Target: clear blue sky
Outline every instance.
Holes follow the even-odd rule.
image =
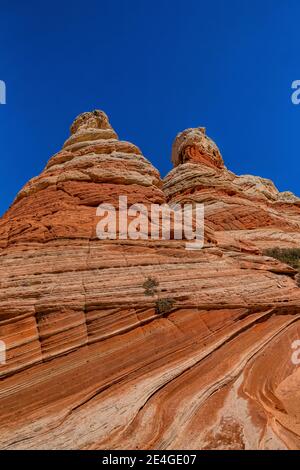
[[[105,110],[120,137],[136,143],[164,176],[169,170],[171,145],[176,133],[188,127],[206,126],[208,135],[214,139],[220,148],[228,168],[239,174],[249,173],[271,178],[280,190],[291,190],[299,194],[300,144],[300,106],[293,105],[290,98],[292,81],[300,78],[300,0],[145,0],[31,1],[1,2],[0,57],[0,78],[7,84],[7,105],[0,105],[0,165],[1,190],[0,213],[7,209],[18,191],[28,179],[39,174],[52,154],[59,150],[67,136],[70,123],[81,112],[98,108]]]

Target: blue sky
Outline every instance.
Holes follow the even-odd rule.
[[[71,121],[81,112],[97,108],[105,110],[120,138],[134,142],[161,172],[163,176],[171,169],[170,157],[172,141],[178,132],[188,127],[206,126],[208,135],[214,139],[222,152],[227,167],[238,174],[254,174],[271,178],[280,190],[291,190],[299,194],[300,122],[300,107],[291,103],[291,82],[300,78],[299,46],[300,42],[299,14],[300,0],[123,0],[55,1],[12,1],[1,4],[0,42],[1,46],[0,79],[7,83],[7,105],[0,105],[0,173],[1,185],[0,214],[6,210],[21,187],[32,177],[39,174],[52,154],[58,151],[66,138]]]

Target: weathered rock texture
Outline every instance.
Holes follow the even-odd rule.
[[[71,127],[71,135],[60,152],[51,159],[42,174],[25,186],[1,221],[0,269],[1,273],[0,337],[8,346],[6,365],[0,365],[0,448],[5,449],[99,449],[103,448],[232,449],[300,449],[300,370],[291,361],[291,343],[300,337],[300,290],[295,281],[295,270],[261,254],[260,248],[272,246],[295,246],[300,238],[300,200],[288,193],[279,193],[271,182],[250,176],[237,177],[226,169],[218,148],[205,135],[203,128],[188,130],[178,136],[173,147],[174,168],[162,183],[158,172],[133,144],[119,141],[103,111],[81,114]],[[119,195],[127,195],[128,203],[205,202],[208,236],[203,250],[187,251],[183,240],[97,240],[96,235],[96,207],[102,202],[117,204]],[[146,292],[145,283],[150,278],[156,281],[152,292]],[[159,305],[169,305],[168,310],[160,309]]]
[[[178,135],[173,145],[172,160],[175,167],[165,179],[164,189],[168,202],[188,202],[193,201],[205,204],[205,215],[207,228],[211,228],[214,232],[220,246],[229,247],[238,247],[242,249],[267,248],[278,245],[282,247],[295,247],[300,245],[300,199],[289,192],[280,193],[271,180],[249,175],[237,176],[226,168],[218,148],[205,134],[204,128],[186,130]]]

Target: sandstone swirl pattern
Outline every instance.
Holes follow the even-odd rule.
[[[204,128],[186,130],[175,139],[172,157],[175,167],[162,182],[156,170],[135,145],[120,141],[102,110],[80,115],[71,126],[71,135],[60,152],[52,157],[42,174],[28,182],[0,222],[0,269],[1,275],[0,338],[8,344],[7,364],[0,367],[0,448],[5,449],[123,449],[127,448],[198,449],[300,449],[300,403],[299,394],[300,370],[291,361],[291,343],[300,337],[300,291],[292,268],[262,255],[261,248],[276,246],[297,246],[300,239],[300,200],[290,193],[279,193],[271,182],[252,176],[238,177],[226,169],[218,147],[206,137]],[[102,240],[96,238],[96,207],[103,202],[117,204],[119,195],[127,195],[129,203],[204,202],[206,207],[206,245],[201,251],[187,251],[183,240]],[[157,300],[172,299],[172,309],[166,313],[157,313]],[[145,294],[144,283],[150,276],[159,284],[151,296]]]

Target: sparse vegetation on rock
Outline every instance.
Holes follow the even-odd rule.
[[[143,287],[145,290],[145,295],[152,296],[157,292],[157,287],[159,286],[159,282],[155,279],[150,277],[149,276],[145,282],[144,281]]]
[[[155,307],[156,313],[159,314],[165,314],[170,312],[173,308],[175,301],[174,299],[168,298],[164,298],[166,299],[161,299],[157,300]]]
[[[296,248],[282,248],[277,247],[273,248],[264,250],[264,254],[270,257],[272,257],[291,266],[296,269],[300,269],[300,249]]]

